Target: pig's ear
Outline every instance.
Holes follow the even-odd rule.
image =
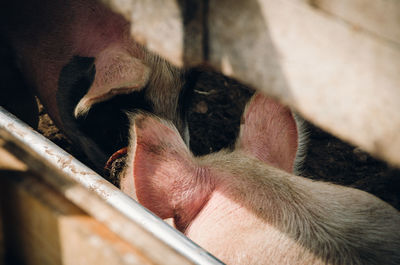
[[[130,169],[128,167],[129,177],[133,172],[134,184],[138,201],[163,219],[173,217],[174,213],[182,195],[189,185],[187,181],[193,178],[189,175],[194,172],[194,158],[186,146],[179,133],[175,127],[170,123],[148,114],[139,113],[133,116],[133,126],[131,126],[131,145],[128,149],[129,154],[128,161]]]
[[[296,123],[290,109],[276,101],[257,92],[247,105],[243,114],[240,129],[240,134],[236,145],[236,149],[240,149],[249,155],[253,156],[266,163],[282,169],[291,173],[293,169],[298,147],[298,135]]]
[[[141,60],[124,51],[118,46],[116,47],[110,47],[102,52],[96,57],[95,64],[96,71],[95,78],[92,85],[88,91],[78,103],[74,111],[74,115],[76,118],[86,114],[93,104],[105,101],[117,95],[124,94],[128,94],[132,92],[142,90],[144,86],[146,86],[150,77],[150,68]]]

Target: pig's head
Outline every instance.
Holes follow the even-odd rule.
[[[131,131],[131,143],[128,149],[128,166],[121,181],[121,189],[132,197],[136,198],[143,204],[162,218],[174,217],[178,228],[187,227],[197,213],[206,202],[212,191],[218,184],[218,178],[212,168],[211,161],[220,158],[223,162],[227,157],[228,151],[223,151],[200,158],[195,158],[188,149],[175,127],[170,123],[154,116],[141,113],[133,116]],[[290,110],[275,101],[260,94],[255,94],[248,105],[243,115],[240,133],[233,153],[240,153],[248,157],[254,163],[261,161],[289,172],[293,171],[298,151],[298,133],[296,123]]]
[[[154,116],[146,114],[136,114],[134,117],[134,125],[131,129],[131,135],[134,139],[128,149],[136,151],[132,152],[128,151],[129,155],[127,161],[128,166],[120,183],[122,190],[133,198],[139,198],[139,201],[162,218],[164,219],[174,217],[177,225],[185,223],[195,216],[198,210],[205,201],[210,192],[212,184],[207,182],[206,178],[202,178],[203,171],[196,163],[194,158],[176,129],[171,123]],[[184,215],[178,214],[180,209],[185,211]]]
[[[145,48],[134,41],[130,32],[130,23],[121,15],[116,13],[101,1],[95,0],[76,0],[64,1],[42,0],[5,1],[0,10],[0,35],[10,47],[15,56],[16,63],[28,85],[33,88],[47,111],[58,127],[64,131],[77,147],[81,147],[94,165],[97,171],[101,171],[107,158],[116,148],[127,144],[129,123],[124,111],[136,109],[143,109],[173,122],[183,136],[188,137],[182,104],[184,95],[183,73],[157,56],[149,53]]]
[[[83,117],[87,115],[91,108],[98,103],[104,102],[116,96],[121,95],[134,94],[141,99],[154,114],[168,120],[171,120],[181,133],[184,132],[185,122],[180,111],[179,99],[183,92],[183,71],[173,66],[158,56],[146,51],[145,49],[130,39],[124,40],[120,43],[112,44],[94,57],[93,67],[95,68],[94,78],[91,84],[74,108],[74,114],[75,118]],[[131,109],[137,108],[133,105]]]
[[[162,218],[174,218],[176,227],[190,238],[228,264],[398,264],[400,257],[398,250],[400,246],[400,235],[399,231],[400,217],[399,212],[380,200],[363,191],[311,180],[290,174],[295,166],[299,143],[299,134],[294,117],[288,108],[257,93],[251,100],[244,113],[239,136],[233,151],[222,151],[201,157],[194,157],[185,145],[177,130],[171,123],[151,115],[137,114],[132,119],[128,166],[121,182],[121,189]]]
[[[134,41],[130,33],[130,25],[128,21],[99,1],[93,0],[54,1],[48,0],[23,0],[16,3],[8,3],[5,13],[12,13],[6,20],[6,27],[0,27],[0,32],[4,31],[18,56],[18,62],[29,82],[36,90],[43,104],[58,127],[62,129],[77,147],[81,147],[93,164],[97,171],[101,171],[107,159],[117,147],[127,146],[128,141],[129,121],[124,112],[139,109],[148,111],[173,122],[183,137],[188,137],[184,108],[182,103],[185,95],[184,73],[156,55],[149,53],[145,48]],[[32,12],[33,8],[38,8],[38,12]]]
[[[148,53],[133,43],[127,50],[120,46],[112,46],[104,50],[96,58],[75,56],[62,70],[59,79],[57,96],[59,111],[62,122],[63,129],[73,141],[80,145],[98,170],[102,169],[107,158],[116,149],[128,144],[129,121],[125,113],[126,111],[143,110],[150,112],[173,122],[183,137],[188,141],[188,132],[186,120],[185,107],[186,90],[184,84],[182,72],[157,56]]]

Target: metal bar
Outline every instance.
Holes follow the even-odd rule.
[[[180,254],[196,264],[224,264],[204,250],[178,231],[174,229],[134,200],[129,197],[107,181],[59,147],[8,112],[4,108],[0,107],[0,137],[12,142],[17,148],[8,148],[8,152],[21,154],[21,149],[25,157],[32,158],[35,163],[29,163],[29,158],[27,164],[32,170],[40,174],[43,169],[43,164],[50,164],[63,172],[65,177],[73,180],[90,190],[95,192],[99,196],[109,205],[151,234],[160,240]],[[43,161],[42,165],[34,165],[41,162]]]

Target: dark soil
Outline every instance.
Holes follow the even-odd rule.
[[[306,159],[304,163],[302,175],[317,180],[321,180],[358,188],[371,193],[388,202],[400,210],[400,171],[391,167],[380,161],[373,158],[358,148],[352,146],[341,141],[329,134],[311,125],[308,125],[309,135],[309,142]],[[234,81],[216,73],[205,71],[198,76],[198,80],[195,86],[188,117],[191,136],[190,146],[194,154],[201,155],[217,151],[223,148],[231,146],[234,142],[238,132],[241,114],[247,101],[252,95],[252,90]],[[53,124],[43,108],[40,108],[40,115],[39,130],[47,137],[82,161],[86,161],[84,155],[68,141]],[[113,183],[118,184],[118,169],[123,161],[119,159],[111,174]]]

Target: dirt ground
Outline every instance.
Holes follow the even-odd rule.
[[[360,149],[350,145],[315,127],[310,124],[306,123],[309,134],[309,142],[303,167],[302,175],[309,178],[331,182],[347,186],[358,188],[371,193],[400,209],[400,170],[390,167],[383,162],[375,159]],[[188,117],[191,137],[190,145],[194,154],[202,155],[231,146],[234,142],[238,132],[241,114],[247,101],[253,93],[250,89],[236,82],[221,75],[207,71],[201,73],[195,86]],[[80,151],[72,146],[69,142],[57,129],[45,113],[45,109],[41,108],[39,130],[46,136],[84,162],[86,158]]]

